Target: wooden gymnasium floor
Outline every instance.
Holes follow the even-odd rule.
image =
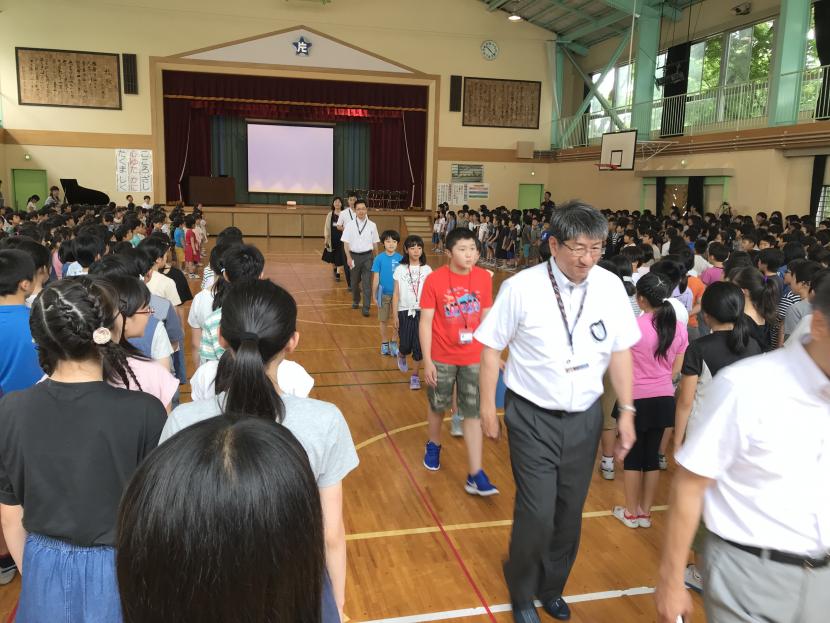
[[[506,441],[485,442],[484,467],[502,494],[488,499],[471,497],[462,490],[466,469],[464,440],[450,437],[448,427],[443,439],[442,470],[432,473],[421,466],[426,433],[426,391],[409,391],[408,376],[398,372],[394,359],[380,356],[376,311],[366,320],[354,309],[344,282],[335,284],[329,266],[320,263],[321,240],[277,239],[254,241],[267,254],[266,276],[293,292],[299,307],[300,346],[292,359],[303,365],[316,381],[312,397],[335,403],[346,415],[361,463],[344,481],[344,511],[348,544],[348,575],[346,613],[355,621],[398,620],[402,623],[450,620],[460,622],[511,621],[508,594],[500,571],[508,546],[514,493]],[[656,620],[651,593],[655,584],[659,550],[662,540],[671,469],[661,479],[653,528],[632,530],[624,527],[611,514],[612,507],[623,502],[622,478],[608,483],[595,473],[585,510],[580,554],[567,587],[575,623],[642,623]],[[20,585],[19,578],[0,590],[0,616],[6,617],[16,600]],[[693,622],[705,621],[699,598]],[[429,262],[434,268],[445,260],[430,254]],[[504,279],[505,273],[496,274],[494,288]],[[552,620],[540,611],[541,620]]]

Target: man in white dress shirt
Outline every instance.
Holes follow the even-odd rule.
[[[716,623],[767,622],[818,623],[830,620],[830,497],[825,476],[830,468],[830,279],[817,282],[810,333],[803,342],[739,362],[719,372],[706,393],[696,424],[677,453],[678,471],[673,482],[667,531],[655,599],[660,623],[672,623],[691,614],[692,603],[683,581],[689,547],[703,511],[708,534],[703,562],[704,600],[708,620]]]
[[[361,290],[363,295],[362,313],[364,317],[368,317],[371,303],[371,286],[372,282],[371,269],[377,245],[380,241],[376,224],[367,217],[367,207],[364,199],[358,199],[355,204],[355,210],[356,218],[346,224],[341,239],[344,244],[347,265],[351,268],[351,284],[353,299],[352,309],[357,309],[361,301]]]
[[[608,368],[619,407],[617,459],[621,460],[635,442],[631,348],[641,336],[620,278],[595,265],[602,255],[608,227],[605,217],[593,207],[572,201],[552,212],[549,242],[552,259],[522,272],[503,283],[491,310],[474,335],[485,346],[481,360],[481,424],[486,436],[496,440],[500,434],[495,402],[500,352],[509,347],[504,379],[507,389],[505,411],[513,474],[517,489],[509,557],[503,568],[512,599],[514,620],[520,623],[536,623],[540,620],[532,601],[538,597],[547,613],[560,620],[570,619],[570,610],[562,595],[579,546],[582,512],[591,479],[603,422],[599,399],[603,391],[603,376]]]

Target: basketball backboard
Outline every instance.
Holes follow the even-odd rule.
[[[628,131],[608,133],[603,134],[599,165],[601,165],[601,169],[610,170],[615,170],[630,171],[634,169],[637,135],[637,130],[632,130]]]

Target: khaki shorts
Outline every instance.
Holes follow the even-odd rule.
[[[442,363],[433,361],[437,371],[437,387],[428,386],[428,397],[430,408],[433,412],[442,414],[452,405],[453,389],[457,388],[457,399],[458,413],[461,417],[477,419],[480,417],[479,364],[460,366]]]
[[[379,309],[379,318],[380,322],[388,322],[391,317],[391,311],[392,295],[382,295],[381,300],[381,305]]]
[[[184,249],[180,247],[176,247],[175,249],[175,253],[177,261],[179,265],[183,265],[185,262],[185,256]]]
[[[610,380],[610,376],[607,371],[603,378],[603,393],[600,399],[603,416],[603,430],[611,430],[616,429],[617,425],[616,419],[613,416],[616,403],[617,397]]]

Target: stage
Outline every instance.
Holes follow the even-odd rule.
[[[246,237],[267,237],[322,238],[326,217],[331,208],[327,206],[294,206],[259,204],[241,204],[234,206],[215,206],[203,208],[207,224],[208,233],[214,236],[227,227],[234,226],[239,228]],[[430,213],[424,210],[395,210],[369,209],[369,218],[376,223],[379,233],[388,229],[394,229],[403,235],[408,229],[407,218],[411,222],[415,217],[419,220],[431,217]]]

